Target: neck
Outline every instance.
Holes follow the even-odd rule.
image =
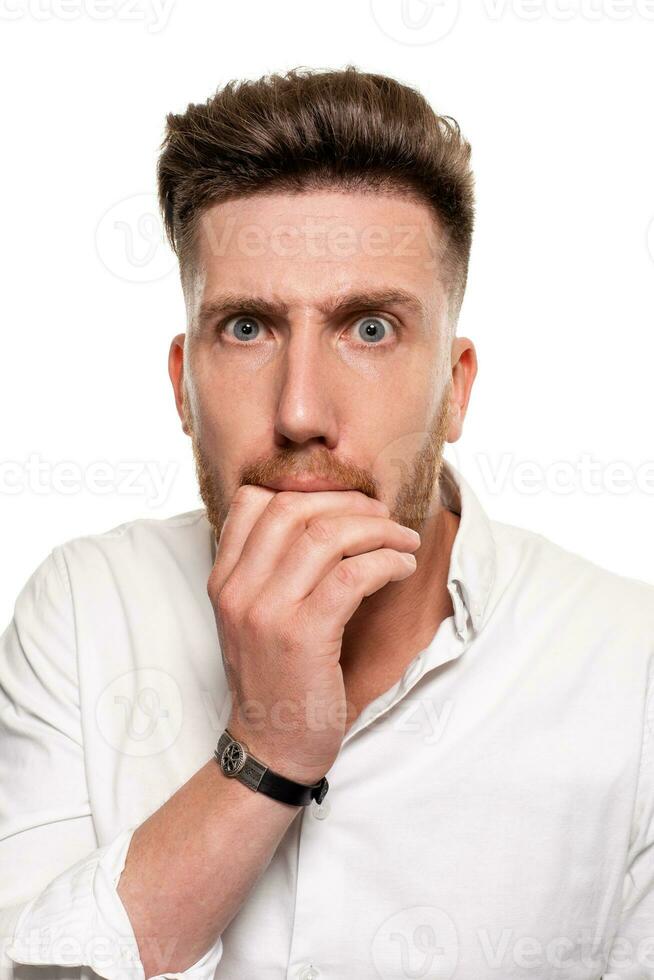
[[[430,516],[421,530],[421,545],[416,554],[417,570],[406,579],[390,583],[364,599],[345,627],[340,662],[344,675],[350,677],[368,675],[394,677],[430,642],[443,619],[453,614],[453,605],[446,585],[452,547],[459,525],[460,516],[439,505],[438,511]]]

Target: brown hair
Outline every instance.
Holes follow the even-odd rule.
[[[474,177],[469,167],[470,147],[453,117],[437,115],[423,96],[416,90],[388,76],[363,72],[350,64],[343,70],[293,69],[252,80],[230,81],[203,104],[189,104],[184,114],[169,113],[157,168],[159,203],[168,240],[177,255],[183,284],[193,265],[194,243],[199,215],[207,206],[264,191],[298,192],[326,187],[398,192],[427,204],[437,217],[445,249],[444,280],[449,291],[451,322],[456,322],[465,289],[474,220]]]

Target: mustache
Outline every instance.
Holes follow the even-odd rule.
[[[328,480],[348,488],[359,490],[371,497],[377,497],[379,488],[377,482],[368,471],[349,462],[337,459],[327,451],[323,452],[299,453],[295,451],[281,451],[271,457],[260,459],[242,469],[240,479],[241,483],[252,483],[258,485],[265,485],[288,478],[311,478]]]

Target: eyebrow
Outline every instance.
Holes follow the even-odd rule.
[[[355,291],[342,296],[334,297],[318,305],[317,309],[323,316],[328,317],[349,312],[358,309],[372,309],[381,307],[400,306],[418,316],[426,316],[426,309],[424,303],[416,295],[402,288],[386,288],[382,289]],[[224,293],[202,304],[198,316],[198,323],[200,330],[216,318],[244,310],[253,315],[276,317],[287,317],[289,306],[282,301],[272,301],[256,295],[232,293]]]

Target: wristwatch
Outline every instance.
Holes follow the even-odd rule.
[[[214,755],[223,773],[228,777],[237,779],[253,791],[261,792],[284,803],[296,806],[309,805],[313,798],[319,805],[324,799],[329,787],[326,776],[310,787],[293,781],[271,770],[263,763],[250,754],[245,743],[234,739],[227,727],[218,740]]]

